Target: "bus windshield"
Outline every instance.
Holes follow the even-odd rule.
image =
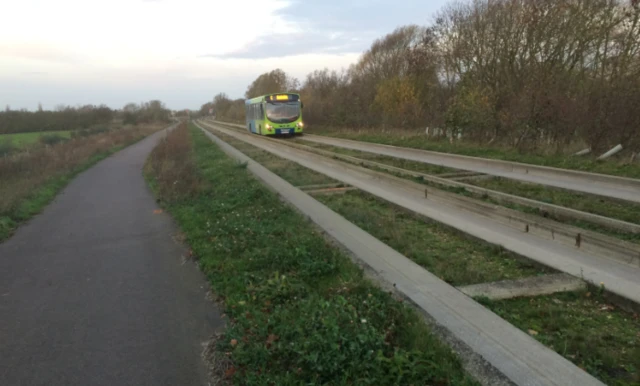
[[[266,115],[268,119],[272,122],[277,123],[288,123],[296,121],[300,115],[300,102],[290,102],[286,103],[266,103]]]

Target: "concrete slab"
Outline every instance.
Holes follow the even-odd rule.
[[[427,318],[462,357],[466,369],[479,378],[483,385],[500,385],[513,384],[526,386],[575,385],[587,386],[603,384],[558,354],[546,347],[426,270],[345,219],[311,197],[249,158],[211,133],[202,130],[228,154],[247,164],[247,168],[262,182],[325,231],[327,235],[348,251],[382,283],[386,283],[422,310]]]
[[[587,288],[586,283],[578,278],[565,274],[554,274],[513,280],[509,280],[458,287],[459,290],[470,297],[486,297],[492,300],[498,300],[509,299],[519,297],[529,297],[545,295],[561,292],[575,291]]]

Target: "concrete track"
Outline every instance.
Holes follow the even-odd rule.
[[[526,164],[443,153],[364,142],[312,135],[305,135],[303,139],[311,142],[395,157],[415,161],[458,169],[471,171],[533,183],[567,189],[580,192],[593,194],[636,202],[640,202],[640,180],[620,177]]]
[[[462,358],[466,369],[485,385],[497,386],[508,385],[536,386],[569,385],[601,385],[603,384],[564,358],[488,310],[458,290],[446,283],[309,196],[210,133],[204,132],[230,155],[247,164],[250,171],[267,186],[278,193],[282,198],[309,218],[337,242],[350,252],[359,263],[365,265],[375,279],[402,295],[424,312],[434,327],[434,331],[442,336]],[[254,144],[266,142],[255,137],[249,140]],[[314,163],[321,161],[309,156],[309,162]]]
[[[444,205],[440,202],[431,200],[425,198],[423,189],[414,189],[408,184],[400,183],[398,178],[382,177],[378,173],[293,148],[253,135],[246,134],[216,126],[210,126],[216,130],[275,154],[298,163],[308,168],[355,187],[419,214],[453,227],[471,235],[495,244],[538,262],[574,276],[583,278],[594,285],[604,284],[608,291],[640,304],[640,270],[620,262],[602,258],[562,244],[555,243],[531,233],[527,233],[480,215],[452,205]]]

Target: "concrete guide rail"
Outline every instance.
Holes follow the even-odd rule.
[[[206,130],[200,128],[229,155],[247,164],[248,170],[273,191],[306,216],[349,252],[361,264],[368,268],[381,284],[395,287],[395,291],[414,303],[436,327],[435,331],[444,335],[445,339],[460,354],[466,369],[486,385],[505,385],[512,384],[525,386],[574,385],[604,385],[602,383],[558,354],[499,317],[470,298],[345,219],[297,188],[293,186]]]
[[[529,232],[543,238],[578,248],[590,254],[619,261],[640,268],[640,245],[622,240],[585,229],[565,224],[536,215],[525,213],[519,211],[430,187],[375,171],[358,167],[354,169],[380,179],[385,179],[414,190],[420,194],[424,191],[429,199],[435,200],[482,215],[525,232]],[[367,164],[403,174],[412,174],[404,169],[391,167],[348,156],[343,156],[327,151],[295,143],[264,138],[278,144],[282,144],[303,150],[334,158],[344,159],[355,164]],[[420,177],[433,181],[433,177],[416,173]],[[513,197],[512,202],[523,204],[517,197]],[[438,177],[434,182],[442,184]],[[584,214],[583,218],[590,214],[579,212]],[[445,185],[451,181],[445,180]]]
[[[471,171],[533,183],[561,188],[640,203],[640,180],[636,179],[600,174],[505,161],[481,158],[386,145],[320,136],[306,134],[302,139],[306,141],[399,158],[453,168]]]
[[[550,214],[563,220],[578,220],[585,221],[611,229],[629,233],[640,234],[640,225],[591,213],[526,198],[488,189],[451,179],[458,175],[467,177],[471,173],[477,174],[469,171],[454,173],[449,173],[436,176],[400,168],[377,162],[363,159],[292,142],[285,142],[290,146],[356,164],[380,169],[407,176],[416,177],[435,184],[447,187],[462,188],[476,195],[484,195],[500,203],[516,204],[536,209],[544,213]],[[244,128],[240,125],[224,123],[225,126]]]
[[[590,222],[607,228],[629,233],[640,234],[640,225],[595,214],[534,200],[488,189],[465,183],[440,176],[435,176],[396,167],[377,162],[367,160],[291,142],[282,142],[290,146],[332,158],[344,160],[353,164],[377,168],[402,175],[420,178],[424,180],[441,186],[458,188],[462,188],[470,192],[480,196],[484,195],[495,200],[499,203],[515,204],[537,209],[542,212],[551,214],[562,219],[580,220]]]
[[[424,190],[417,190],[411,187],[410,182],[367,169],[360,168],[277,143],[278,142],[220,127],[212,127],[216,130],[330,177],[360,189],[413,212],[450,226],[470,235],[497,245],[542,264],[583,279],[597,286],[603,283],[608,291],[640,305],[640,269],[625,263],[603,258],[564,244],[550,242],[536,232],[525,232],[475,212],[452,205],[443,205],[442,201],[425,199]]]

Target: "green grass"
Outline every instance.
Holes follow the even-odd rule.
[[[234,385],[295,385],[310,384],[353,385],[470,385],[476,383],[464,373],[459,361],[449,348],[440,343],[412,310],[375,287],[363,277],[362,271],[337,249],[331,246],[305,218],[285,205],[272,193],[251,176],[244,166],[230,159],[198,130],[192,127],[195,163],[206,188],[196,196],[163,203],[178,223],[215,292],[223,302],[225,310],[231,321],[218,348],[228,353],[234,367],[226,373],[232,376]]]
[[[358,226],[450,284],[456,286],[528,277],[550,272],[550,270],[534,265],[501,248],[466,236],[444,225],[431,221],[426,221],[380,200],[366,193],[356,191],[340,196],[318,196],[317,199]]]
[[[524,331],[529,333],[536,339],[609,385],[640,385],[640,321],[637,315],[632,315],[618,310],[606,303],[598,294],[587,292],[565,293],[534,298],[525,298],[501,301],[478,300],[500,316]]]
[[[380,130],[352,130],[317,127],[306,131],[311,134],[316,134],[376,143],[434,151],[510,161],[561,168],[636,178],[640,178],[640,163],[630,164],[616,160],[598,161],[594,158],[576,157],[563,155],[545,154],[521,153],[512,148],[482,145],[465,142],[457,142],[451,143],[446,140],[441,140],[427,137],[424,132],[414,131],[388,131],[384,132]]]
[[[0,142],[8,140],[13,146],[17,148],[21,148],[31,144],[37,143],[42,135],[55,135],[66,138],[71,138],[71,131],[45,131],[43,132],[30,132],[26,133],[6,134],[0,134]]]

